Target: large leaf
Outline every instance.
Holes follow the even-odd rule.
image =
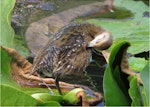
[[[3,45],[9,47],[13,47],[13,42],[14,32],[10,25],[10,18],[11,12],[15,3],[15,0],[4,0],[2,1],[1,2],[1,8],[2,10],[0,11],[1,13],[0,18],[2,26],[1,27],[2,32],[1,33],[1,37],[2,41],[1,41],[0,45]],[[17,85],[13,82],[12,81],[12,79],[9,72],[10,70],[10,59],[11,59],[7,53],[8,52],[6,52],[2,50],[0,50],[1,52],[1,79],[2,85],[4,82],[8,84],[12,83],[11,84],[13,85]]]
[[[26,94],[21,91],[16,89],[9,86],[3,85],[1,85],[1,96],[2,94],[1,101],[1,106],[33,106],[40,105],[40,102],[37,101],[29,95]]]
[[[90,22],[103,27],[110,31],[112,33],[114,41],[113,45],[117,44],[120,40],[125,40],[131,43],[131,47],[129,48],[128,52],[134,54],[149,50],[149,18],[147,17],[143,17],[143,13],[146,11],[149,11],[149,7],[142,2],[139,2],[131,0],[115,0],[115,6],[121,7],[127,9],[133,13],[135,15],[131,18],[119,20],[114,19],[108,20],[110,19],[92,19],[88,21]],[[115,15],[115,10],[114,13]],[[119,13],[118,16],[120,15]]]
[[[142,2],[141,1],[127,0],[115,0],[114,3],[115,7],[117,7],[117,9],[121,8],[122,9],[128,9],[128,15],[126,12],[121,10],[119,10],[123,12],[123,14],[127,14],[126,17],[127,16],[131,16],[129,15],[131,11],[134,16],[132,17],[127,17],[127,19],[122,19],[118,20],[116,17],[122,16],[122,14],[117,14],[118,12],[119,11],[115,9],[113,13],[109,13],[112,15],[116,15],[115,19],[111,19],[114,17],[108,15],[107,18],[109,19],[104,18],[100,19],[94,19],[88,20],[88,21],[97,25],[105,28],[112,33],[114,42],[113,41],[113,45],[108,49],[111,51],[115,45],[116,44],[121,41],[124,40],[130,42],[131,46],[130,48],[129,46],[128,52],[132,54],[136,54],[149,51],[149,18],[144,16],[144,12],[145,12],[149,11],[149,7]],[[130,58],[129,61],[131,68],[135,71],[141,71],[144,67],[147,61],[143,60],[145,59],[137,58]],[[139,65],[134,65],[137,64]],[[140,62],[142,63],[139,63]]]
[[[40,95],[40,99],[42,99],[42,101],[37,98],[37,94],[39,93],[35,94],[34,93],[34,97],[32,97],[28,94],[27,94],[19,89],[11,87],[11,86],[4,85],[0,85],[1,89],[1,102],[0,106],[60,106],[59,102],[63,101],[62,100],[62,96],[57,96],[51,95],[48,93],[44,93],[42,97],[42,95]]]
[[[4,85],[0,85],[1,89],[1,104],[0,106],[61,106],[57,101],[58,101],[63,98],[58,98],[62,96],[53,96],[53,97],[52,99],[52,95],[51,95],[48,93],[45,95],[49,96],[47,95],[51,96],[46,98],[47,97],[43,96],[45,99],[44,98],[44,102],[37,100],[32,97],[28,94],[27,94],[20,90],[12,87],[10,86]],[[55,99],[56,101],[54,101]]]
[[[149,80],[150,82],[149,77],[149,63],[147,63],[147,64],[143,70],[142,70],[141,74],[141,78],[143,83],[143,87],[142,94],[144,97],[144,104],[145,106],[149,106],[149,94],[150,96],[149,91],[149,86],[150,88]]]
[[[2,42],[1,40],[0,45],[3,45],[9,47],[13,47],[14,30],[12,28],[10,24],[10,19],[12,10],[14,6],[16,0],[2,0],[1,3],[1,9],[0,13],[1,11],[0,15],[1,14],[0,16],[1,26],[2,24],[1,29],[1,38]]]
[[[104,90],[105,102],[106,106],[117,106],[115,105],[122,106],[127,106],[131,104],[131,100],[128,94],[128,82],[126,74],[123,73],[121,69],[121,62],[124,52],[126,52],[127,48],[131,45],[127,42],[121,42],[116,45],[115,46],[112,50],[111,55],[110,53],[109,64],[106,70],[105,69],[103,84]]]
[[[138,71],[138,72],[143,70],[143,69],[147,63],[148,61],[143,58],[139,58],[131,57],[129,59],[129,63],[131,67],[134,71]],[[140,62],[140,63],[139,64],[139,62]]]

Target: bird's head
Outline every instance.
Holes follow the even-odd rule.
[[[102,32],[94,36],[93,40],[92,40],[88,43],[88,47],[90,47],[100,50],[104,50],[110,47],[111,46],[113,41],[111,33],[107,31],[103,30]]]

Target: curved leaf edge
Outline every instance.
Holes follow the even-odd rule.
[[[127,84],[123,82],[125,81],[120,77],[121,70],[120,72],[121,69],[120,64],[121,66],[121,61],[123,56],[123,52],[126,51],[127,51],[127,49],[130,45],[130,43],[125,41],[122,41],[115,45],[115,46],[112,50],[111,54],[110,55],[108,66],[105,71],[104,75],[103,86],[105,101],[106,106],[117,106],[115,105],[127,106],[131,104],[131,100],[128,94],[128,89],[122,89],[126,86],[123,85]],[[126,80],[128,83],[127,77]]]

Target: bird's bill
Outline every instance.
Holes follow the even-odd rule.
[[[88,43],[88,47],[96,48],[101,49],[102,47],[102,50],[105,46],[106,47],[110,46],[111,43],[112,45],[112,37],[110,33],[109,32],[106,32],[102,33],[95,37],[93,40]],[[107,46],[107,45],[108,45],[109,46]]]
[[[103,38],[103,34],[101,34],[99,35],[93,39],[93,40],[89,42],[88,47],[94,47],[96,44],[101,42]]]

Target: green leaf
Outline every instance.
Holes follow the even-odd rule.
[[[4,85],[0,85],[1,89],[1,106],[62,106],[58,103],[61,102],[62,104],[62,96],[54,96],[53,94],[53,96],[47,93],[42,94],[40,93],[35,94],[31,95],[34,97],[31,97],[31,96],[16,88],[14,88],[10,86]],[[39,98],[43,100],[40,100],[36,97],[39,96],[41,97]],[[36,100],[37,98],[39,100]],[[36,99],[34,99],[35,97]],[[44,103],[43,101],[44,99]]]
[[[10,62],[11,58],[8,54],[7,52],[2,49],[0,50],[1,54],[1,63],[2,61],[1,66],[1,73],[0,71],[1,75],[1,84],[5,84],[10,85],[16,87],[14,86],[18,87],[18,85],[13,79],[10,73]]]
[[[11,19],[10,21],[11,15],[11,13],[14,6],[16,0],[2,0],[1,3],[1,9],[0,13],[1,11],[0,15],[1,14],[0,16],[1,26],[2,24],[1,29],[1,38],[2,42],[1,40],[0,45],[5,45],[3,46],[11,47],[12,49],[13,45],[14,31],[11,26],[10,23]]]
[[[121,20],[113,19],[110,20],[105,18],[106,19],[91,19],[87,21],[95,24],[99,26],[101,26],[105,28],[112,33],[114,41],[113,46],[119,42],[119,41],[123,40],[127,41],[131,43],[131,47],[129,47],[128,52],[134,54],[140,53],[145,51],[149,51],[149,18],[147,17],[143,17],[143,13],[146,11],[149,11],[149,7],[142,2],[138,2],[133,0],[115,0],[115,6],[127,9],[133,13],[134,15],[132,18],[124,19]],[[110,50],[112,49],[111,47]],[[112,12],[111,14],[113,14]],[[120,15],[119,13],[118,15]],[[115,15],[115,12],[114,13]]]
[[[111,32],[113,36],[114,41],[113,45],[117,44],[119,41],[124,40],[129,41],[131,43],[131,47],[129,48],[128,52],[134,54],[149,50],[149,28],[148,30],[149,25],[147,24],[148,22],[147,23],[143,23],[139,25],[136,25],[136,22],[125,20],[127,21],[114,21],[102,20],[104,21],[96,20],[91,20],[91,22],[98,25],[99,26],[101,26],[105,28]],[[112,49],[111,47],[110,49]]]
[[[115,5],[120,7],[120,6],[129,10],[133,13],[134,13],[134,15],[133,20],[136,21],[142,21],[147,22],[148,18],[143,17],[143,14],[144,12],[149,10],[149,7],[145,4],[143,4],[145,3],[141,1],[127,0],[121,1],[123,0],[116,0],[114,3]]]
[[[54,106],[61,107],[61,106],[58,102],[54,101],[48,101],[44,103],[43,102],[42,106]]]
[[[62,101],[62,96],[58,95],[52,95],[48,93],[34,93],[36,94],[32,94],[31,96],[36,99],[42,102],[52,101],[56,101],[61,103]]]
[[[131,57],[129,59],[129,64],[132,69],[132,70],[137,71],[142,71],[145,66],[146,65],[148,61],[143,58],[139,58]]]
[[[132,100],[131,106],[142,106],[142,98],[140,92],[139,86],[138,85],[136,76],[129,76],[128,78],[130,82],[129,94]]]
[[[144,106],[149,106],[149,86],[150,88],[149,81],[149,63],[147,63],[147,64],[143,70],[142,71],[140,75],[143,83],[143,87],[142,94],[144,97],[143,102],[144,100]]]
[[[103,83],[103,87],[105,99],[105,102],[106,106],[127,106],[131,104],[131,100],[128,94],[128,84],[127,75],[126,75],[123,73],[122,73],[120,65],[121,65],[121,61],[123,56],[123,53],[126,52],[127,48],[131,45],[127,42],[121,42],[117,44],[116,44],[114,48],[112,49],[109,60],[109,64],[105,71],[104,76]]]
[[[77,104],[80,100],[80,99],[76,97],[78,96],[76,96],[78,92],[83,91],[84,91],[84,90],[80,88],[77,88],[72,90],[63,97],[63,102],[64,100],[65,104],[72,105],[77,105]]]
[[[1,40],[0,45],[5,45],[3,46],[11,47],[12,49],[13,45],[13,42],[14,32],[12,28],[11,29],[10,20],[11,13],[15,3],[15,0],[2,0],[1,2],[0,0],[1,4],[1,8],[2,10],[0,12],[1,12],[0,15],[1,13],[0,17],[0,21],[2,26],[1,27]],[[2,84],[5,83],[9,84],[16,85],[14,81],[13,83],[12,80],[10,73],[10,61],[11,59],[9,55],[4,50],[0,49],[1,55],[1,80]]]
[[[40,102],[38,102],[33,98],[29,95],[24,93],[24,92],[21,91],[12,87],[4,85],[1,85],[1,106],[33,106],[40,105]]]

